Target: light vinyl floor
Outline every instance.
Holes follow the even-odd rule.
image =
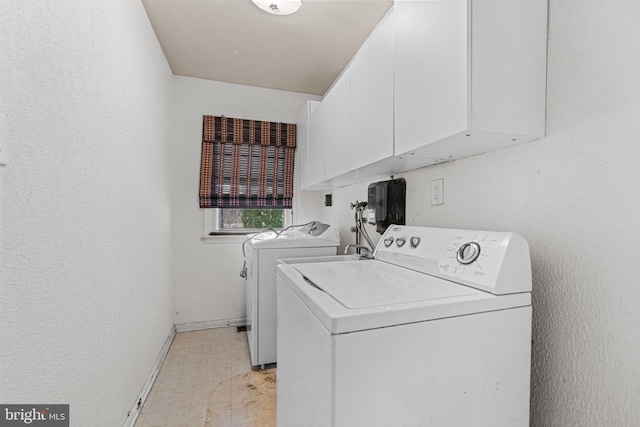
[[[177,333],[139,417],[134,427],[275,427],[276,412],[275,369],[253,371],[251,367],[246,334],[230,327]]]

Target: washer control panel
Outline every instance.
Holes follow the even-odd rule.
[[[506,232],[481,231],[393,225],[388,228],[376,248],[374,255],[376,259],[436,276],[498,294],[531,291],[531,281],[530,260],[528,246],[525,240],[517,234]],[[508,257],[510,264],[505,265],[506,254],[512,254]]]

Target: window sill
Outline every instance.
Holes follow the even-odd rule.
[[[201,236],[201,240],[206,244],[233,244],[240,243],[244,242],[247,238],[246,234],[236,234],[220,233],[222,234],[207,235]]]

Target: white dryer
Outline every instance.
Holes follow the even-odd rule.
[[[276,266],[279,259],[288,258],[336,255],[340,240],[337,228],[316,221],[300,226],[291,227],[280,232],[268,230],[249,235],[243,244],[245,263],[241,275],[245,277],[246,305],[246,327],[252,366],[272,364],[277,362],[276,345]]]
[[[531,348],[531,272],[528,245],[522,237],[512,233],[403,226],[390,226],[377,245],[373,260],[357,260],[296,264],[281,264],[278,268],[278,320],[277,423],[279,427],[346,426],[515,427],[529,425],[530,356]]]

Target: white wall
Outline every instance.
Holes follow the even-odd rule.
[[[640,425],[640,364],[637,357],[640,352],[640,295],[638,254],[640,250],[640,72],[640,2],[628,0],[612,4],[591,0],[550,0],[547,137],[536,142],[403,174],[407,181],[407,223],[416,225],[512,231],[523,235],[530,244],[533,266],[533,296],[532,427],[627,426]],[[334,207],[324,209],[324,219],[341,218],[344,236],[353,222],[347,202],[366,198],[366,183],[334,191]],[[430,206],[430,181],[444,177],[444,206]]]
[[[168,123],[172,76],[139,0],[90,1],[72,0],[41,1],[3,0],[0,6],[0,111],[8,116],[10,165],[0,169],[1,201],[0,268],[0,402],[21,404],[70,403],[71,426],[122,426],[173,326],[172,309],[170,218],[167,165]]]
[[[291,123],[296,123],[300,111],[307,99],[319,99],[314,96],[210,81],[185,77],[175,77],[174,123],[171,148],[171,173],[173,247],[175,323],[179,325],[190,324],[186,327],[209,326],[228,321],[241,323],[245,317],[244,298],[244,282],[239,275],[243,263],[241,244],[245,237],[232,238],[232,243],[206,244],[200,239],[203,233],[202,212],[198,203],[198,193],[203,115],[223,115],[230,117]],[[294,197],[294,212],[298,209],[296,202],[302,198]],[[305,200],[314,199],[313,195],[305,195]],[[294,220],[306,221],[303,215]]]

